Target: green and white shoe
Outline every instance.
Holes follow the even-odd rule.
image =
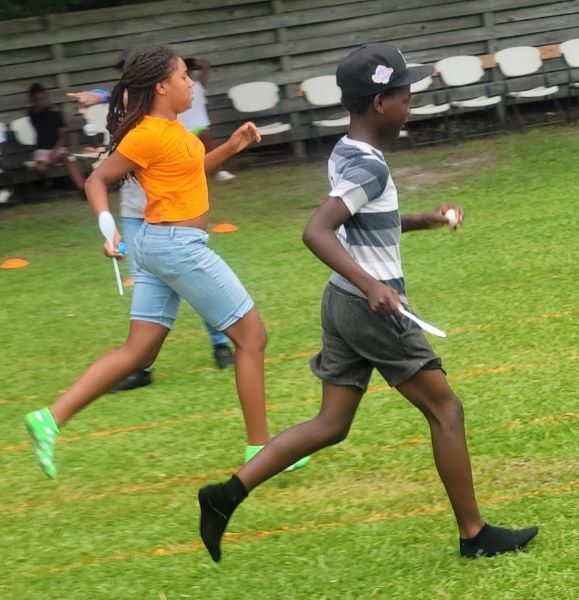
[[[56,477],[57,471],[53,460],[56,438],[60,432],[48,408],[28,413],[25,418],[25,425],[31,439],[38,464],[46,476],[53,480]]]
[[[247,463],[265,447],[262,445],[246,445],[245,457],[244,462]],[[311,460],[311,456],[306,456],[296,462],[285,469],[286,472],[290,472],[295,470],[301,468],[305,467]]]

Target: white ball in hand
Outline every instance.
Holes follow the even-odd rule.
[[[444,213],[444,216],[447,220],[448,225],[450,229],[452,229],[457,228],[458,224],[458,217],[455,210],[451,208]]]

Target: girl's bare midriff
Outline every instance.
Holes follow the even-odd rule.
[[[164,226],[187,227],[191,227],[205,230],[207,228],[208,218],[208,212],[207,212],[197,217],[180,221],[164,222],[154,223],[154,225]]]

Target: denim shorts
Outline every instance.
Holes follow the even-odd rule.
[[[322,301],[323,349],[310,362],[311,369],[318,378],[330,384],[354,386],[366,391],[373,369],[377,369],[390,386],[396,387],[422,369],[442,369],[441,359],[435,354],[419,327],[407,317],[383,316],[371,310],[367,299],[352,295],[329,283],[325,290]]]
[[[134,249],[137,268],[131,308],[131,319],[154,322],[170,330],[176,318],[181,298],[185,300],[206,321],[219,331],[223,331],[238,321],[250,311],[254,304],[251,298],[233,271],[207,244],[208,234],[203,230],[197,228],[154,225],[145,223],[135,237]]]

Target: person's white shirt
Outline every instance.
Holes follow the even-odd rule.
[[[200,127],[204,128],[209,127],[210,122],[207,110],[207,102],[203,85],[199,82],[195,82],[193,88],[193,99],[192,108],[178,115],[178,119],[190,132]]]

